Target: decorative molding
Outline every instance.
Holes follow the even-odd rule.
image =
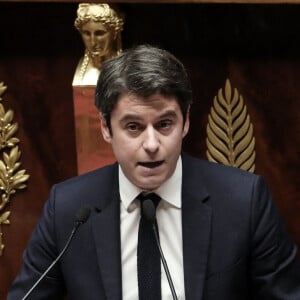
[[[229,79],[227,79],[225,85],[225,90],[219,89],[218,95],[214,97],[213,105],[208,118],[206,146],[207,144],[207,157],[209,161],[220,163],[236,167],[251,172],[255,172],[255,139],[253,135],[253,127],[242,96],[238,93],[237,89],[232,90],[232,89]]]
[[[5,111],[3,104],[0,102],[0,151],[3,159],[0,159],[0,230],[0,256],[2,255],[4,247],[3,240],[2,225],[10,224],[9,217],[11,213],[10,211],[5,211],[6,206],[9,202],[12,195],[18,190],[26,188],[25,182],[29,179],[29,176],[24,169],[19,170],[21,164],[19,161],[21,153],[17,145],[19,143],[19,139],[15,137],[18,127],[18,123],[12,123],[14,114],[12,110]],[[0,83],[0,101],[3,100],[1,96],[3,95],[7,88],[1,81]]]
[[[160,4],[167,3],[174,4],[178,3],[191,4],[201,3],[208,4],[212,3],[215,4],[268,4],[272,5],[273,4],[299,4],[300,0],[106,0],[105,2],[109,4],[112,3],[118,3],[116,4],[125,3],[129,4],[132,3],[137,3]],[[0,2],[16,2],[37,3],[41,2],[48,3],[77,3],[77,0],[0,0]]]

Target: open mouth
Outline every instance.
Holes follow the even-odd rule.
[[[158,161],[154,162],[140,162],[137,164],[143,167],[150,168],[155,168],[163,164],[163,161]]]

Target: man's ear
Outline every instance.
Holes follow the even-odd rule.
[[[101,131],[103,138],[106,142],[111,143],[111,138],[112,140],[110,128],[108,127],[107,122],[103,115],[100,112],[100,121]]]
[[[183,128],[183,133],[182,137],[185,137],[187,134],[189,130],[190,122],[189,117],[190,107],[190,105],[186,114],[186,117],[185,122]]]

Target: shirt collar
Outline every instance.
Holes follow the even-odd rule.
[[[157,189],[153,191],[158,194],[161,198],[170,204],[178,208],[181,208],[181,197],[182,175],[182,163],[181,156],[179,156],[175,169],[171,177],[165,182]],[[119,182],[121,201],[127,211],[132,211],[137,207],[134,201],[139,194],[144,191],[130,182],[123,172],[121,167],[119,164]]]

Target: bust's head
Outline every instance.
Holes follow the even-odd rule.
[[[121,40],[121,32],[123,29],[123,20],[108,4],[88,3],[80,3],[77,12],[77,17],[74,24],[80,33],[81,35],[88,54],[93,60],[99,59],[104,60],[115,56],[122,51]]]

